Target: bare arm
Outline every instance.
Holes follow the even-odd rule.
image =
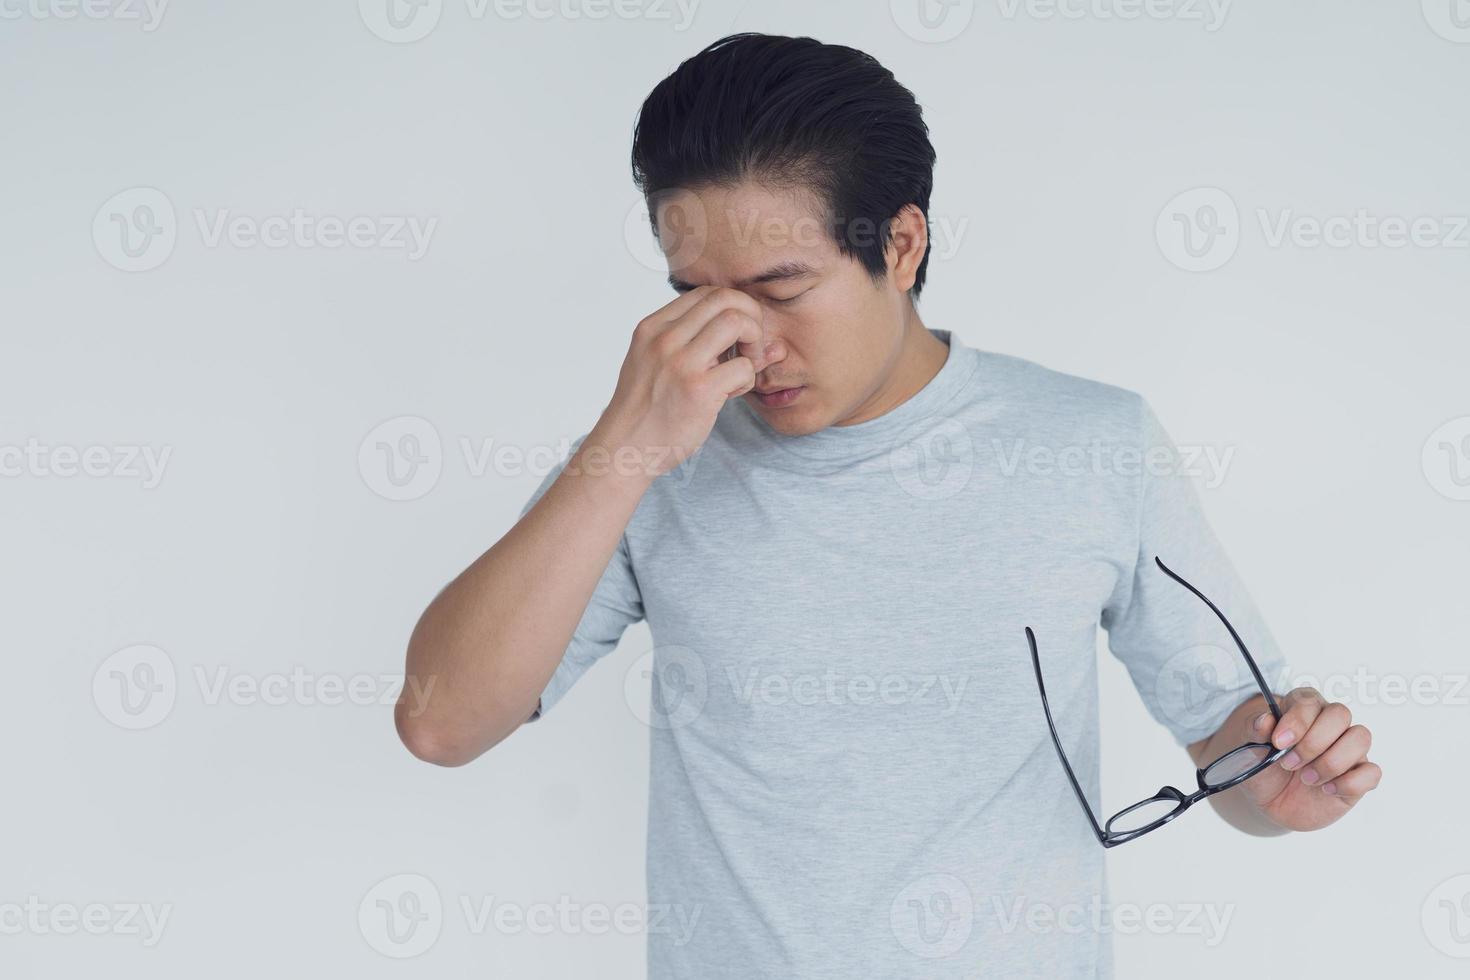
[[[687,458],[706,440],[723,402],[752,388],[764,351],[760,304],[736,290],[702,287],[681,296],[638,324],[610,406],[555,481],[514,527],[443,590],[424,611],[408,643],[405,689],[394,712],[399,735],[414,756],[442,765],[463,765],[493,747],[528,719],[568,645],[637,505],[655,477]],[[734,345],[740,356],[723,356]]]
[[[652,475],[584,465],[593,448],[610,446],[607,433],[595,428],[544,495],[511,530],[456,578],[430,604],[415,627],[408,646],[407,674],[412,679],[394,714],[400,737],[415,756],[444,766],[467,763],[502,740],[529,717],[556,666]]]

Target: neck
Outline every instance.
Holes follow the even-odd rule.
[[[858,424],[878,417],[894,409],[910,398],[931,381],[943,366],[949,354],[948,346],[932,334],[921,321],[916,311],[912,311],[906,319],[903,339],[884,376],[873,393],[861,403],[852,415],[836,424],[842,426]]]

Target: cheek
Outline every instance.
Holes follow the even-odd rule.
[[[768,312],[767,323],[776,325],[788,351],[788,355],[805,371],[819,373],[829,370],[832,362],[843,354],[851,341],[850,312],[838,304],[813,302],[795,308],[779,311],[773,316]]]
[[[867,359],[881,356],[882,344],[877,342],[870,328],[871,318],[864,315],[864,311],[849,304],[827,302],[796,311],[789,311],[780,322],[789,355],[805,374],[827,386],[837,387],[860,382],[855,376],[865,373]]]

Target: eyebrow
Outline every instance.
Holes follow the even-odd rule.
[[[771,267],[756,275],[732,284],[736,289],[753,285],[809,278],[817,275],[817,271],[805,262],[789,260]],[[671,274],[668,278],[669,283],[675,290],[682,293],[697,288],[692,284],[688,283]]]

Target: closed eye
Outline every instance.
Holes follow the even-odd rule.
[[[788,298],[781,298],[769,297],[770,301],[779,305],[784,305],[791,304],[805,295],[811,290],[807,290]]]

